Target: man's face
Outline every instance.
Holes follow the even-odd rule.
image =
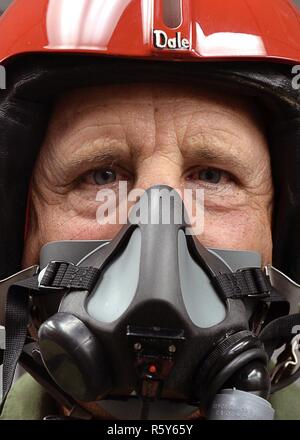
[[[37,263],[41,246],[49,241],[77,239],[109,239],[114,237],[121,225],[100,225],[95,218],[99,204],[95,198],[99,190],[105,188],[117,191],[119,181],[127,181],[129,190],[136,188],[145,189],[158,184],[166,184],[182,191],[186,189],[204,189],[204,231],[199,238],[205,246],[221,248],[255,250],[261,253],[265,264],[271,262],[272,247],[271,222],[273,193],[268,146],[254,105],[250,101],[228,93],[179,85],[150,83],[135,85],[115,85],[76,90],[62,97],[55,107],[50,125],[35,168],[32,185],[31,218],[24,253],[23,266]]]

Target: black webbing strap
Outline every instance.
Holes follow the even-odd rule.
[[[10,288],[7,295],[5,320],[6,340],[6,346],[3,359],[3,386],[2,401],[0,405],[0,413],[2,412],[8,393],[11,387],[18,361],[24,347],[26,339],[30,313],[30,303],[29,294],[34,291],[39,294],[44,294],[50,291],[42,288],[67,288],[91,291],[98,279],[99,275],[99,270],[92,267],[78,267],[68,263],[60,262],[50,262],[47,268],[40,284],[37,276],[15,283]]]
[[[29,320],[29,310],[30,308],[29,293],[31,289],[36,290],[38,285],[37,276],[18,282],[11,286],[7,294],[5,321],[5,329],[6,335],[5,339],[6,346],[3,358],[3,374],[2,372],[3,383],[2,400],[0,406],[0,413],[2,412],[7,396],[12,384],[18,360],[22,352],[26,340],[27,332],[27,328]]]
[[[266,298],[270,298],[272,289],[269,279],[260,268],[249,268],[247,269],[243,269],[233,273],[226,273],[220,274],[214,277],[214,281],[217,289],[223,293],[226,298],[236,299],[245,297]]]
[[[92,267],[82,267],[76,266],[70,263],[62,262],[52,262],[48,264],[48,265],[45,273],[41,281],[41,287],[56,288],[67,288],[91,291],[96,283],[99,277],[99,269]]]

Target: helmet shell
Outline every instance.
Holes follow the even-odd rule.
[[[300,63],[300,13],[290,0],[128,0],[15,0],[2,17],[0,21],[1,42],[0,47],[0,63],[17,55],[31,52],[80,53],[113,56],[194,61],[217,60],[261,60]]]

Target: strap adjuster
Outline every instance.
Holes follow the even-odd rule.
[[[39,280],[39,289],[63,290],[70,289],[82,290],[91,292],[99,277],[99,269],[92,267],[85,267],[77,266],[72,263],[61,261],[51,261],[41,273]]]
[[[38,289],[45,290],[54,290],[58,291],[65,290],[65,287],[52,285],[52,282],[56,275],[58,271],[59,267],[59,265],[65,263],[63,264],[73,265],[74,267],[74,264],[70,262],[58,261],[50,261],[44,269],[39,273],[38,278]]]
[[[241,269],[236,272],[218,274],[214,279],[217,286],[227,299],[231,298],[236,299],[248,297],[249,298],[265,299],[270,297],[272,288],[270,281],[266,274],[259,268],[249,268]]]

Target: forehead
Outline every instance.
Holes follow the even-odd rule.
[[[130,83],[122,84],[108,84],[96,87],[76,89],[60,97],[55,106],[49,130],[52,135],[68,138],[80,132],[84,138],[83,132],[88,128],[94,131],[94,136],[98,133],[130,138],[132,144],[141,142],[140,136],[141,132],[150,137],[154,137],[154,131],[162,136],[168,132],[170,137],[176,135],[181,144],[184,137],[196,135],[200,131],[207,133],[211,132],[215,135],[217,130],[226,132],[247,139],[255,134],[260,136],[263,130],[259,109],[253,98],[234,94],[223,87],[214,84],[202,86],[190,85],[178,82],[172,83],[149,82],[137,84]]]
[[[268,161],[269,154],[267,142],[260,119],[260,112],[253,99],[228,93],[225,88],[201,87],[176,83],[152,83],[108,85],[90,88],[76,89],[60,97],[56,104],[41,153],[50,153],[52,158],[73,157],[78,156],[77,161],[88,155],[91,159],[94,154],[106,154],[112,157],[123,157],[122,161],[128,160],[140,163],[158,153],[173,159],[175,164],[184,159],[192,163],[206,160],[215,163],[217,157],[220,165],[225,164],[244,163],[249,168],[255,168],[258,161]]]
[[[234,115],[253,117],[257,116],[258,111],[258,107],[253,98],[232,93],[232,90],[227,91],[226,87],[217,86],[216,84],[206,85],[189,85],[179,82],[171,83],[148,82],[136,84],[132,83],[120,84],[108,84],[96,87],[88,87],[76,89],[59,97],[55,107],[55,114],[64,118],[77,116],[80,110],[85,111],[93,108],[99,111],[114,107],[121,108],[129,106],[133,109],[149,108],[167,107],[185,110],[190,108],[194,111],[196,107],[210,109],[218,108],[223,109]]]

